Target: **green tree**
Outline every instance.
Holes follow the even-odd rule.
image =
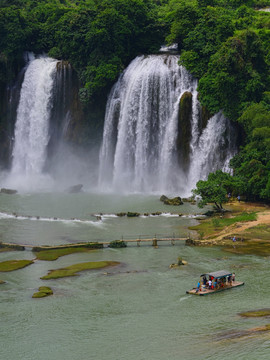
[[[203,180],[198,181],[196,185],[196,189],[193,189],[192,191],[194,195],[198,195],[201,198],[197,206],[202,207],[209,203],[214,203],[216,210],[223,211],[223,204],[228,201],[227,193],[232,193],[240,189],[241,185],[239,179],[234,179],[230,174],[222,172],[221,170],[218,170],[214,173],[210,173],[207,180],[203,181]]]
[[[265,59],[265,54],[259,37],[254,31],[246,30],[236,36],[229,38],[215,54],[211,57],[207,73],[199,80],[199,90],[202,103],[213,113],[222,108],[226,116],[233,120],[237,120],[244,106],[252,101],[257,102],[261,100],[263,92],[269,85],[269,77],[267,65]]]

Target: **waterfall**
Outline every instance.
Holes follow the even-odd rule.
[[[225,118],[221,112],[210,118],[206,127],[203,131],[201,135],[196,138],[196,142],[193,146],[193,152],[192,152],[190,169],[188,178],[190,190],[196,186],[196,182],[201,179],[206,179],[210,172],[214,172],[218,169],[221,169],[226,172],[229,172],[229,161],[236,152],[236,133],[233,128],[228,119]]]
[[[184,67],[178,65],[179,57],[175,55],[164,54],[160,55],[141,56],[134,59],[121,76],[111,91],[107,103],[102,144],[100,154],[99,187],[104,190],[146,192],[164,192],[188,194],[200,178],[205,178],[210,171],[226,166],[232,154],[227,142],[229,142],[233,150],[231,135],[229,122],[220,114],[215,115],[208,123],[206,128],[202,129],[200,117],[201,111],[197,96],[197,81],[187,71]],[[189,167],[181,163],[179,153],[184,142],[180,135],[186,130],[179,127],[179,118],[182,111],[179,107],[180,100],[186,92],[192,95],[191,113],[190,125],[190,142],[188,148]],[[187,123],[180,126],[189,126]],[[182,139],[180,143],[178,139]]]
[[[56,65],[58,61],[44,56],[35,59],[33,54],[27,58],[28,62],[25,72],[21,88],[19,101],[17,109],[14,133],[14,141],[12,155],[11,171],[3,181],[5,186],[15,188],[24,191],[43,189],[51,185],[51,179],[49,175],[43,173],[47,157],[47,147],[50,137],[50,121],[55,77],[57,69]]]
[[[17,111],[17,118],[15,128],[15,141],[13,151],[12,174],[36,175],[41,174],[46,160],[46,149],[49,139],[49,121],[52,101],[51,101],[53,88],[54,76],[56,72],[56,60],[50,58],[42,57],[31,61],[26,71],[21,90],[19,105]]]

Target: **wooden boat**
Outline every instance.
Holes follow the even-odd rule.
[[[185,292],[188,294],[203,296],[234,288],[240,286],[244,285],[244,282],[235,281],[235,274],[224,270],[220,270],[220,271],[209,273],[202,274],[200,277],[200,280],[197,287]],[[210,281],[211,286],[209,286],[209,279]],[[200,287],[199,285],[200,282]]]

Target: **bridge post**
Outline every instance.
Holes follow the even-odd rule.
[[[155,238],[153,239],[152,246],[155,246],[153,247],[158,248],[157,242],[157,238],[155,233]]]
[[[174,247],[175,243],[175,235],[173,232],[173,238],[171,240],[171,245],[173,245]]]

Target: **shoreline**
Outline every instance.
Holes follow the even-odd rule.
[[[195,239],[191,239],[185,244],[196,246],[221,246],[234,253],[252,253],[251,248],[254,248],[254,252],[255,254],[259,252],[259,255],[270,255],[270,207],[265,204],[232,201],[232,202],[225,204],[224,209],[228,211],[222,216],[217,216],[209,218],[205,220],[200,220],[200,224],[190,229],[197,231],[197,235],[201,234],[200,238]],[[241,213],[256,213],[256,220],[248,221],[239,221],[227,226],[218,226],[210,231],[210,227],[213,228],[213,219],[222,222],[223,218],[232,218]],[[200,229],[207,229],[208,226],[209,233],[205,234]],[[233,241],[234,236],[236,240]]]

